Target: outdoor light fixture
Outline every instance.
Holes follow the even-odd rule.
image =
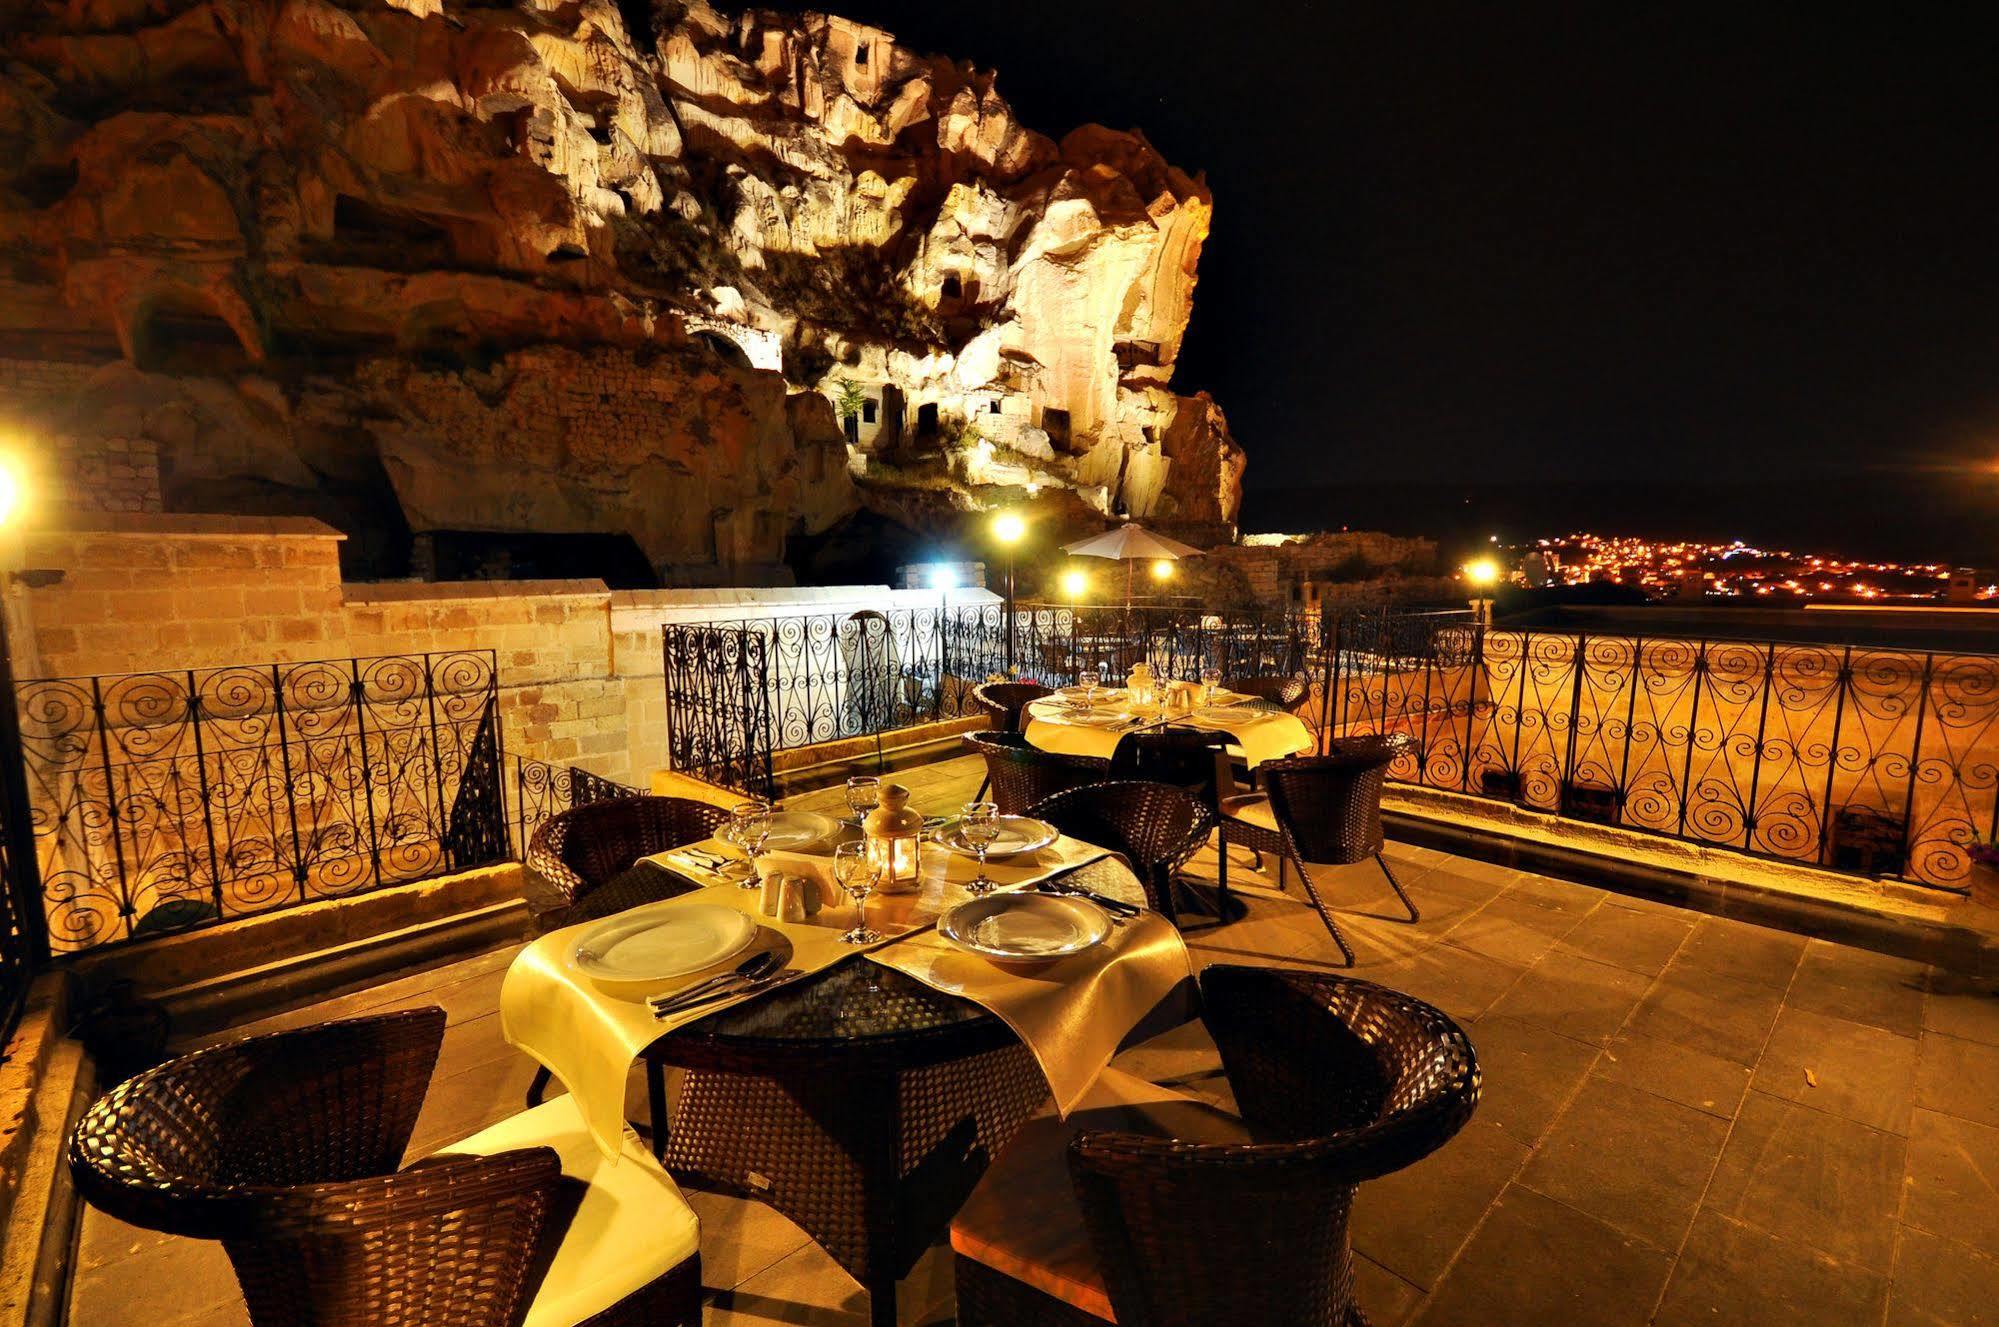
[[[944,591],[956,588],[959,583],[957,569],[949,564],[932,564],[928,572],[928,578],[931,588]]]
[[[1071,569],[1061,575],[1061,585],[1064,595],[1071,600],[1080,600],[1088,592],[1089,584],[1087,575],[1080,570]]]
[[[991,527],[993,536],[1000,544],[1009,546],[1019,542],[1026,532],[1026,522],[1017,512],[1005,511],[995,516]]]
[[[0,454],[0,526],[4,526],[12,520],[17,513],[24,495],[24,485],[19,465],[11,455]]]
[[[993,538],[1005,549],[1006,569],[1005,600],[1005,663],[1010,676],[1014,672],[1015,664],[1015,547],[1026,534],[1026,521],[1017,511],[1007,510],[997,514],[990,525]]]
[[[1482,629],[1490,626],[1491,612],[1491,591],[1501,578],[1501,570],[1497,561],[1488,557],[1482,557],[1465,564],[1460,571],[1464,579],[1472,588],[1473,596],[1468,602],[1474,613],[1475,626]]]
[[[1170,560],[1161,559],[1153,562],[1150,567],[1150,574],[1153,580],[1163,582],[1170,580],[1174,575],[1174,566]]]

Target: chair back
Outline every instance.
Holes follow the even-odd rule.
[[[1286,712],[1295,713],[1310,699],[1310,687],[1308,682],[1298,676],[1257,676],[1225,679],[1223,686],[1227,690],[1255,697],[1281,706]]]
[[[729,820],[726,808],[692,799],[646,795],[611,799],[584,804],[550,817],[532,835],[524,861],[556,897],[555,906],[572,905],[644,857],[711,837]]]
[[[1012,683],[984,683],[974,688],[971,694],[973,704],[989,716],[992,728],[1003,731],[1022,731],[1025,726],[1025,709],[1028,704],[1052,693],[1051,689],[1038,683],[1016,682]]]
[[[1027,814],[1046,820],[1067,835],[1123,854],[1143,880],[1151,907],[1171,918],[1176,915],[1172,895],[1172,875],[1207,838],[1215,823],[1214,813],[1187,790],[1168,784],[1129,780],[1100,782],[1058,793],[1036,804]]]
[[[196,1052],[130,1078],[92,1105],[70,1136],[67,1159],[85,1201],[132,1225],[225,1243],[255,1327],[419,1327],[509,1327],[547,1266],[542,1236],[562,1178],[556,1153],[547,1148],[442,1160],[398,1172],[443,1035],[445,1012],[431,1008],[318,1025]]]
[[[1186,789],[1211,810],[1218,808],[1222,788],[1234,786],[1229,771],[1227,752],[1231,739],[1226,733],[1189,728],[1171,727],[1132,732],[1121,739],[1110,760],[1111,780],[1136,780],[1169,784]]]
[[[986,762],[992,798],[1002,815],[1029,815],[1032,807],[1057,793],[1101,781],[1108,777],[1109,761],[1045,752],[1031,746],[1023,735],[1010,731],[983,731],[967,735],[966,742],[981,753]]]
[[[1119,1133],[1083,1133],[1069,1145],[1070,1172],[1120,1327],[1188,1327],[1279,1322],[1307,1327],[1346,1327],[1353,1304],[1349,1220],[1356,1185],[1412,1164],[1450,1139],[1472,1115],[1481,1087],[1471,1041],[1446,1015],[1426,1004],[1375,984],[1305,971],[1214,964],[1200,977],[1206,1021],[1254,1142],[1202,1143]]]
[[[1333,865],[1365,861],[1381,850],[1385,841],[1381,818],[1381,799],[1389,765],[1409,748],[1409,739],[1401,733],[1333,739],[1327,755],[1264,762],[1257,770],[1278,823],[1302,861]]]

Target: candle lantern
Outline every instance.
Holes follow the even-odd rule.
[[[909,790],[900,784],[885,784],[880,788],[878,806],[864,819],[863,830],[868,858],[877,871],[876,892],[886,894],[914,892],[920,885],[920,848],[924,817],[908,808]]]

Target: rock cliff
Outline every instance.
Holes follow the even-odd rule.
[[[165,502],[299,510],[403,531],[628,532],[656,566],[774,563],[789,536],[820,534],[866,503],[915,523],[1055,490],[1075,511],[1205,527],[1233,521],[1243,461],[1214,402],[1170,390],[1212,205],[1208,191],[1135,135],[1087,125],[1057,143],[1019,124],[987,72],[902,49],[888,33],[835,16],[601,0],[477,4],[436,0],[0,0],[0,357],[101,362],[87,389],[0,406],[60,445],[114,438],[156,443]]]

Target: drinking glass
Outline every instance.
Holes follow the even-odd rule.
[[[1084,689],[1086,705],[1094,706],[1096,692],[1102,681],[1102,674],[1096,666],[1089,666],[1078,673],[1078,682]]]
[[[998,886],[987,875],[987,852],[1001,830],[997,804],[990,802],[971,802],[962,807],[959,833],[963,841],[974,849],[978,864],[978,876],[965,887],[975,896],[984,896]]]
[[[745,889],[759,888],[761,884],[757,868],[757,861],[764,851],[771,832],[769,804],[759,801],[737,803],[731,810],[730,821],[724,832],[725,837],[745,854],[748,866],[747,874],[739,883],[739,887]]]
[[[1214,703],[1216,693],[1222,682],[1222,675],[1219,669],[1212,665],[1204,666],[1200,674],[1200,682],[1202,689],[1202,704],[1209,705]]]
[[[867,814],[877,806],[879,800],[880,782],[878,776],[856,776],[845,781],[845,794],[847,803],[857,824],[864,820]]]
[[[842,889],[854,898],[856,911],[855,925],[839,937],[845,943],[857,945],[875,944],[884,937],[866,925],[865,903],[877,880],[878,866],[869,856],[865,842],[839,844],[835,849],[833,859],[833,874]]]

